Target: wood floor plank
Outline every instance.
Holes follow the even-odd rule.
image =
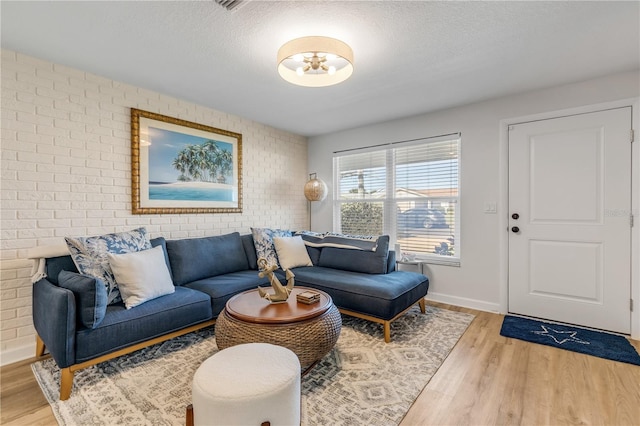
[[[31,370],[31,364],[36,358],[5,366],[0,369],[0,378],[1,382],[0,391],[0,423],[4,425],[16,420],[19,424],[33,424],[31,420],[27,421],[26,417],[31,415],[42,409],[48,410],[49,417],[44,424],[56,424],[55,419],[47,401],[40,389]]]
[[[413,405],[401,424],[407,426],[427,424],[432,425],[470,424],[487,425],[563,425],[567,424],[604,425],[640,425],[640,367],[504,337],[499,335],[503,315],[462,309],[436,303],[431,305],[474,313],[476,317],[454,349]],[[640,342],[630,341],[638,350]]]
[[[429,425],[640,425],[640,367],[504,337],[499,335],[503,316],[429,301],[430,305],[476,315],[475,319],[403,419],[401,426]],[[10,426],[35,425],[56,425],[56,420],[34,377],[30,367],[32,359],[0,368],[1,387],[0,396],[1,411],[0,424]],[[640,352],[640,341],[631,342]]]
[[[2,426],[50,426],[57,425],[56,421],[50,406],[48,405],[33,412],[27,413],[13,420],[6,422],[2,422]]]

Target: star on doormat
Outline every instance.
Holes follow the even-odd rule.
[[[561,345],[567,342],[574,342],[582,344],[590,344],[590,342],[581,340],[576,337],[579,331],[560,331],[545,325],[541,325],[542,331],[531,331],[535,334],[542,336],[547,336],[559,345]]]

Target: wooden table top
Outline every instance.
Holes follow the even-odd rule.
[[[317,317],[327,311],[332,304],[332,299],[328,294],[319,290],[302,287],[294,287],[286,302],[278,303],[271,303],[267,300],[260,297],[257,289],[246,291],[232,297],[226,304],[226,312],[231,316],[239,320],[252,323],[271,324],[285,324],[302,321]],[[312,291],[320,294],[320,301],[313,304],[305,304],[297,301],[296,295],[305,291]],[[262,287],[269,292],[270,287]]]

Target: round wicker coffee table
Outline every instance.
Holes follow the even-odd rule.
[[[215,327],[216,344],[220,350],[243,343],[270,343],[288,348],[297,355],[303,368],[309,369],[331,351],[338,339],[342,324],[341,315],[328,294],[318,290],[301,287],[295,287],[286,302],[273,304],[259,296],[257,289],[244,292],[234,296],[227,302],[226,306],[217,319]],[[296,294],[309,290],[320,294],[320,301],[313,304],[305,304],[297,301]]]

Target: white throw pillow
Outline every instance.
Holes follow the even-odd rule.
[[[282,269],[285,270],[297,267],[308,266],[313,266],[312,262],[309,256],[301,236],[295,236],[293,237],[274,237],[273,240],[277,254],[279,263]]]
[[[129,309],[145,302],[167,294],[172,294],[175,290],[169,271],[165,262],[164,251],[161,245],[151,249],[123,254],[107,254],[110,266],[117,283],[126,308]]]

